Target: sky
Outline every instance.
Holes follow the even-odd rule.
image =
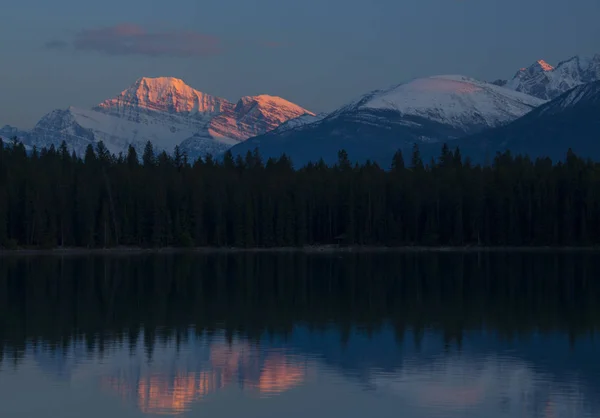
[[[267,0],[113,0],[92,1],[71,0],[20,0],[3,2],[0,29],[0,125],[9,124],[24,129],[30,128],[45,114],[53,109],[71,106],[87,108],[116,95],[141,77],[170,76],[180,78],[198,90],[234,101],[245,95],[269,94],[283,97],[315,112],[330,111],[367,92],[419,77],[440,74],[460,74],[486,80],[511,77],[520,68],[542,59],[555,64],[572,56],[600,53],[600,1],[594,0]]]

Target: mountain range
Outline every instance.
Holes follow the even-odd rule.
[[[319,120],[280,132],[276,130],[250,139],[231,148],[233,155],[239,155],[257,147],[265,158],[287,154],[297,166],[322,158],[327,164],[337,161],[337,151],[345,148],[351,160],[360,161],[370,160],[389,168],[393,153],[400,149],[408,162],[413,145],[417,142],[425,163],[439,155],[442,144],[447,142],[451,148],[459,146],[463,154],[475,161],[483,163],[497,152],[509,149],[536,157],[551,156],[554,160],[564,158],[569,147],[584,157],[600,159],[600,146],[596,147],[593,139],[600,136],[596,104],[600,96],[595,84],[600,78],[600,54],[590,58],[574,57],[558,64],[556,69],[541,59],[527,68],[519,70],[511,80],[498,80],[488,83],[461,76],[438,76],[413,80],[390,88],[369,93]]]
[[[140,151],[148,140],[152,142],[156,150],[171,152],[178,146],[194,158],[207,153],[217,154],[246,139],[272,130],[290,119],[315,115],[299,106],[276,96],[263,95],[243,97],[236,103],[195,90],[179,79],[170,77],[148,78],[139,79],[132,85],[113,98],[104,101],[91,109],[84,109],[72,107],[52,111],[43,117],[30,132],[25,132],[6,125],[0,132],[3,137],[18,137],[27,145],[40,148],[52,145],[58,146],[63,141],[78,154],[82,154],[88,145],[102,140],[111,153],[125,152],[131,144]]]
[[[531,95],[546,100],[551,100],[559,96],[563,93],[577,86],[598,80],[600,79],[600,54],[590,57],[585,57],[575,56],[567,60],[560,62],[555,68],[543,60],[539,60],[527,68],[522,68],[509,80],[497,80],[493,82],[494,84]]]
[[[463,155],[469,156],[472,160],[482,163],[494,156],[496,152],[509,150],[514,154],[521,154],[533,157],[548,157],[554,160],[564,159],[566,152],[569,148],[579,156],[595,159],[600,159],[600,97],[600,80],[577,86],[520,118],[505,126],[460,139],[454,144],[460,148]],[[439,153],[439,150],[425,150],[431,153]]]
[[[445,142],[504,125],[524,115],[545,102],[532,96],[462,76],[451,75],[418,79],[383,90],[374,91],[335,111],[320,120],[282,131],[277,130],[248,140],[235,146],[231,150],[234,155],[243,154],[255,148],[259,148],[264,158],[277,157],[283,153],[290,155],[294,163],[302,164],[322,158],[327,164],[337,161],[337,151],[343,148],[347,151],[351,160],[369,159],[385,164],[391,162],[391,157],[396,150],[410,151],[414,143],[424,144]]]
[[[170,77],[142,78],[113,98],[105,100],[91,109],[70,108],[51,111],[46,115],[29,132],[6,126],[0,130],[0,138],[18,137],[26,146],[41,148],[66,142],[70,149],[81,155],[88,145],[101,141],[115,154],[126,151],[131,144],[140,152],[147,141],[151,141],[156,150],[171,152],[177,146],[192,159],[209,154],[218,155],[229,149],[234,155],[243,155],[257,147],[264,158],[278,157],[284,153],[291,157],[296,166],[321,159],[328,163],[335,162],[339,149],[345,149],[352,160],[361,161],[369,159],[387,166],[396,150],[410,152],[414,143],[418,143],[425,158],[438,156],[442,142],[457,145],[476,161],[507,148],[535,156],[562,157],[569,147],[585,156],[600,158],[600,146],[597,151],[592,139],[600,136],[600,126],[596,121],[600,74],[600,54],[592,57],[576,56],[553,66],[542,60],[519,70],[510,79],[487,82],[460,75],[443,75],[416,79],[366,94],[329,113],[317,114],[279,97],[266,95],[243,97],[235,103],[195,90],[179,79]]]

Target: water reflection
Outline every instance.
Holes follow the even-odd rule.
[[[287,358],[283,353],[279,352],[270,358],[266,358],[264,366],[257,383],[255,387],[259,390],[261,394],[268,395],[272,395],[284,392],[300,384],[305,379],[307,372],[307,367],[306,363],[301,362],[299,358]]]
[[[582,392],[582,387],[576,376],[567,381],[557,382],[555,376],[539,370],[520,359],[507,356],[494,356],[486,358],[465,358],[455,355],[440,358],[427,365],[408,363],[401,373],[393,374],[382,374],[375,377],[373,382],[376,390],[402,397],[408,402],[420,408],[431,410],[432,416],[439,410],[449,415],[453,413],[460,414],[470,410],[473,416],[479,416],[487,411],[499,409],[509,416],[531,416],[548,418],[558,416],[580,417],[585,415],[586,399]]]
[[[320,258],[279,256],[191,258],[172,256],[147,259],[143,257],[12,260],[0,265],[0,416],[35,418],[45,416],[34,409],[34,403],[58,404],[44,412],[63,417],[76,416],[128,418],[143,415],[304,417],[308,415],[358,417],[591,417],[600,414],[600,367],[596,334],[600,319],[600,268],[592,256],[583,254],[511,256],[499,254],[482,256],[460,255]],[[24,402],[21,386],[37,385]],[[316,414],[305,409],[316,403],[323,406]],[[86,406],[74,405],[77,398],[86,399]],[[52,403],[43,396],[52,391]]]
[[[153,414],[177,415],[189,410],[192,403],[202,400],[205,396],[222,388],[222,384],[218,382],[215,373],[206,372],[194,373],[179,372],[174,377],[158,374],[140,377],[136,382],[132,382],[125,376],[114,377],[110,376],[102,378],[103,387],[108,388],[118,393],[125,400],[135,402],[142,413]]]
[[[305,385],[318,386],[322,381],[337,382],[341,378],[373,397],[365,406],[365,411],[383,397],[392,400],[397,407],[407,412],[420,410],[424,415],[406,413],[410,416],[451,417],[457,416],[590,417],[599,411],[600,393],[597,374],[585,375],[572,370],[566,375],[551,363],[536,362],[525,355],[528,343],[515,344],[516,349],[489,348],[482,335],[471,334],[464,340],[462,348],[447,349],[442,335],[437,332],[427,332],[424,338],[428,346],[426,350],[415,351],[409,336],[397,346],[396,357],[382,358],[377,355],[377,346],[395,332],[387,326],[368,337],[370,343],[365,345],[361,331],[353,332],[340,351],[340,340],[334,337],[327,350],[311,343],[310,329],[298,326],[284,342],[269,339],[253,342],[240,336],[228,341],[224,334],[196,337],[192,330],[183,343],[176,346],[174,339],[156,341],[150,358],[143,345],[125,340],[110,345],[102,353],[85,351],[85,340],[73,340],[66,350],[37,346],[27,346],[23,357],[34,359],[38,367],[57,381],[66,380],[72,383],[88,380],[96,383],[101,390],[116,396],[145,414],[178,415],[188,412],[201,412],[201,402],[210,402],[215,394],[233,389],[252,397],[275,396]],[[360,373],[349,375],[341,364],[358,347],[366,360]],[[583,353],[574,347],[571,360],[581,357]],[[580,366],[585,367],[587,362],[583,356]],[[335,335],[335,330],[320,332]],[[355,366],[362,363],[357,359]]]
[[[30,351],[38,366],[47,373],[52,373],[55,378],[71,380],[79,368],[91,368],[93,374],[97,373],[100,387],[118,395],[126,402],[134,403],[142,413],[151,414],[178,415],[190,410],[192,405],[218,392],[234,386],[252,395],[263,397],[275,396],[302,384],[309,373],[313,362],[305,357],[289,353],[283,348],[260,347],[240,338],[227,342],[221,333],[208,338],[189,336],[186,343],[177,347],[170,340],[165,342],[155,341],[151,359],[143,346],[127,340],[104,350],[101,356],[96,352],[91,355],[84,350],[84,341],[73,340],[67,350],[51,350],[47,347],[35,347]]]

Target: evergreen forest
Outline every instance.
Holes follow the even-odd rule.
[[[461,157],[460,150],[443,146],[437,160],[423,161],[416,144],[410,157],[395,153],[390,171],[368,161],[361,165],[352,163],[344,151],[340,151],[337,164],[329,166],[321,161],[296,168],[288,157],[263,161],[258,151],[236,158],[229,152],[219,159],[209,157],[191,161],[176,148],[173,155],[155,152],[151,144],[147,144],[141,158],[131,146],[127,154],[112,155],[102,142],[88,148],[81,158],[69,152],[67,145],[28,152],[19,142],[4,143],[0,142],[0,246],[4,249],[74,247],[86,248],[133,247],[226,247],[249,248],[298,247],[323,245],[400,246],[594,246],[600,244],[600,163],[582,159],[568,149],[562,162],[500,152],[488,165],[476,165]]]

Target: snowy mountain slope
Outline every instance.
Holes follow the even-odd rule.
[[[70,109],[53,111],[40,120],[29,135],[29,143],[40,148],[51,143],[58,144],[64,140],[70,148],[79,153],[83,153],[87,145],[101,140],[113,154],[125,151],[130,144],[139,149],[143,148],[147,141],[151,141],[157,149],[171,151],[185,139],[202,130],[206,126],[206,121],[191,119],[175,114],[157,114],[137,122],[96,111],[70,107]]]
[[[285,152],[298,165],[323,158],[327,162],[334,162],[337,158],[337,151],[344,148],[352,158],[358,160],[372,159],[388,166],[394,152],[400,148],[409,151],[414,143],[440,143],[506,124],[522,116],[545,102],[525,94],[462,76],[452,75],[417,79],[388,89],[371,92],[333,112],[320,120],[288,129],[277,129],[267,134],[252,138],[231,148],[236,155],[258,148],[265,158],[279,156]]]
[[[5,147],[11,147],[13,143],[15,138],[24,145],[26,151],[30,152],[34,149],[27,142],[28,136],[28,132],[19,129],[9,125],[4,125],[0,130],[0,140],[2,140]]]
[[[233,108],[227,109],[212,119],[209,124],[209,133],[214,137],[220,137],[234,138],[240,141],[272,130],[289,120],[304,116],[315,116],[313,113],[279,97],[264,95],[257,96],[249,96],[241,98]]]
[[[533,116],[540,117],[542,116],[547,117],[554,115],[562,115],[566,111],[583,111],[592,106],[596,106],[600,107],[600,80],[597,81],[578,86],[562,95],[556,100],[547,103],[546,105],[542,106],[533,113]]]
[[[317,117],[312,113],[279,97],[264,95],[259,96],[247,96],[239,100],[235,107],[227,109],[210,120],[208,124],[208,135],[197,134],[183,141],[180,145],[181,150],[191,156],[196,156],[205,154],[220,155],[233,146],[246,139],[277,129],[283,124],[294,121],[298,125],[300,120]]]
[[[498,86],[462,76],[451,75],[449,76],[437,76],[413,80],[374,95],[367,100],[359,104],[358,109],[392,110],[402,115],[425,117],[430,120],[460,128],[478,124],[485,126],[497,126],[521,116],[543,102],[530,96],[516,92],[510,92]]]
[[[112,153],[125,152],[130,144],[141,151],[147,141],[151,141],[157,150],[171,152],[178,144],[194,158],[209,153],[221,152],[251,136],[266,133],[288,120],[313,113],[281,98],[267,95],[243,98],[235,105],[224,99],[206,94],[192,88],[179,79],[167,77],[154,78],[141,78],[114,98],[106,100],[89,110],[72,107],[62,110],[55,110],[43,117],[26,137],[26,143],[39,148],[53,144],[57,147],[63,140],[80,155],[90,145],[102,140]]]
[[[546,100],[554,99],[563,93],[579,85],[592,82],[600,79],[600,54],[591,57],[575,56],[565,61],[560,62],[555,68],[541,59],[528,67],[520,69],[511,80],[506,81],[500,80],[493,82],[500,85],[504,82],[505,87],[537,97]]]
[[[327,116],[327,113],[322,112],[315,115],[313,114],[306,114],[296,118],[288,120],[282,124],[278,127],[271,131],[271,133],[278,133],[297,128],[314,123],[319,122]]]
[[[17,138],[18,140],[23,141],[27,136],[27,132],[20,130],[19,129],[9,125],[4,125],[0,130],[0,137],[4,143],[12,142],[13,138]]]
[[[17,138],[18,141],[22,143],[26,137],[27,133],[8,125],[3,126],[5,127],[0,128],[0,139],[3,143],[3,147],[11,147],[14,141],[14,138]],[[32,147],[24,144],[26,151],[32,151]]]
[[[184,140],[179,145],[180,151],[184,153],[190,158],[194,159],[208,155],[215,156],[222,154],[235,145],[239,143],[237,140],[223,137],[217,138],[207,137],[196,134]]]
[[[80,125],[74,112],[74,108],[64,110],[55,110],[44,116],[28,134],[24,141],[29,145],[39,149],[53,145],[58,146],[62,141],[66,142],[69,148],[82,155],[88,144],[94,144],[96,140],[91,130]],[[107,144],[110,148],[110,144]]]
[[[514,154],[520,153],[528,155],[532,158],[543,157],[549,157],[555,160],[563,160],[569,147],[578,155],[596,160],[600,159],[600,117],[600,80],[578,86],[511,123],[505,126],[490,130],[458,140],[453,144],[460,147],[463,155],[468,155],[474,160],[482,163],[493,158],[497,151],[509,150]],[[423,149],[425,153],[435,151]]]

